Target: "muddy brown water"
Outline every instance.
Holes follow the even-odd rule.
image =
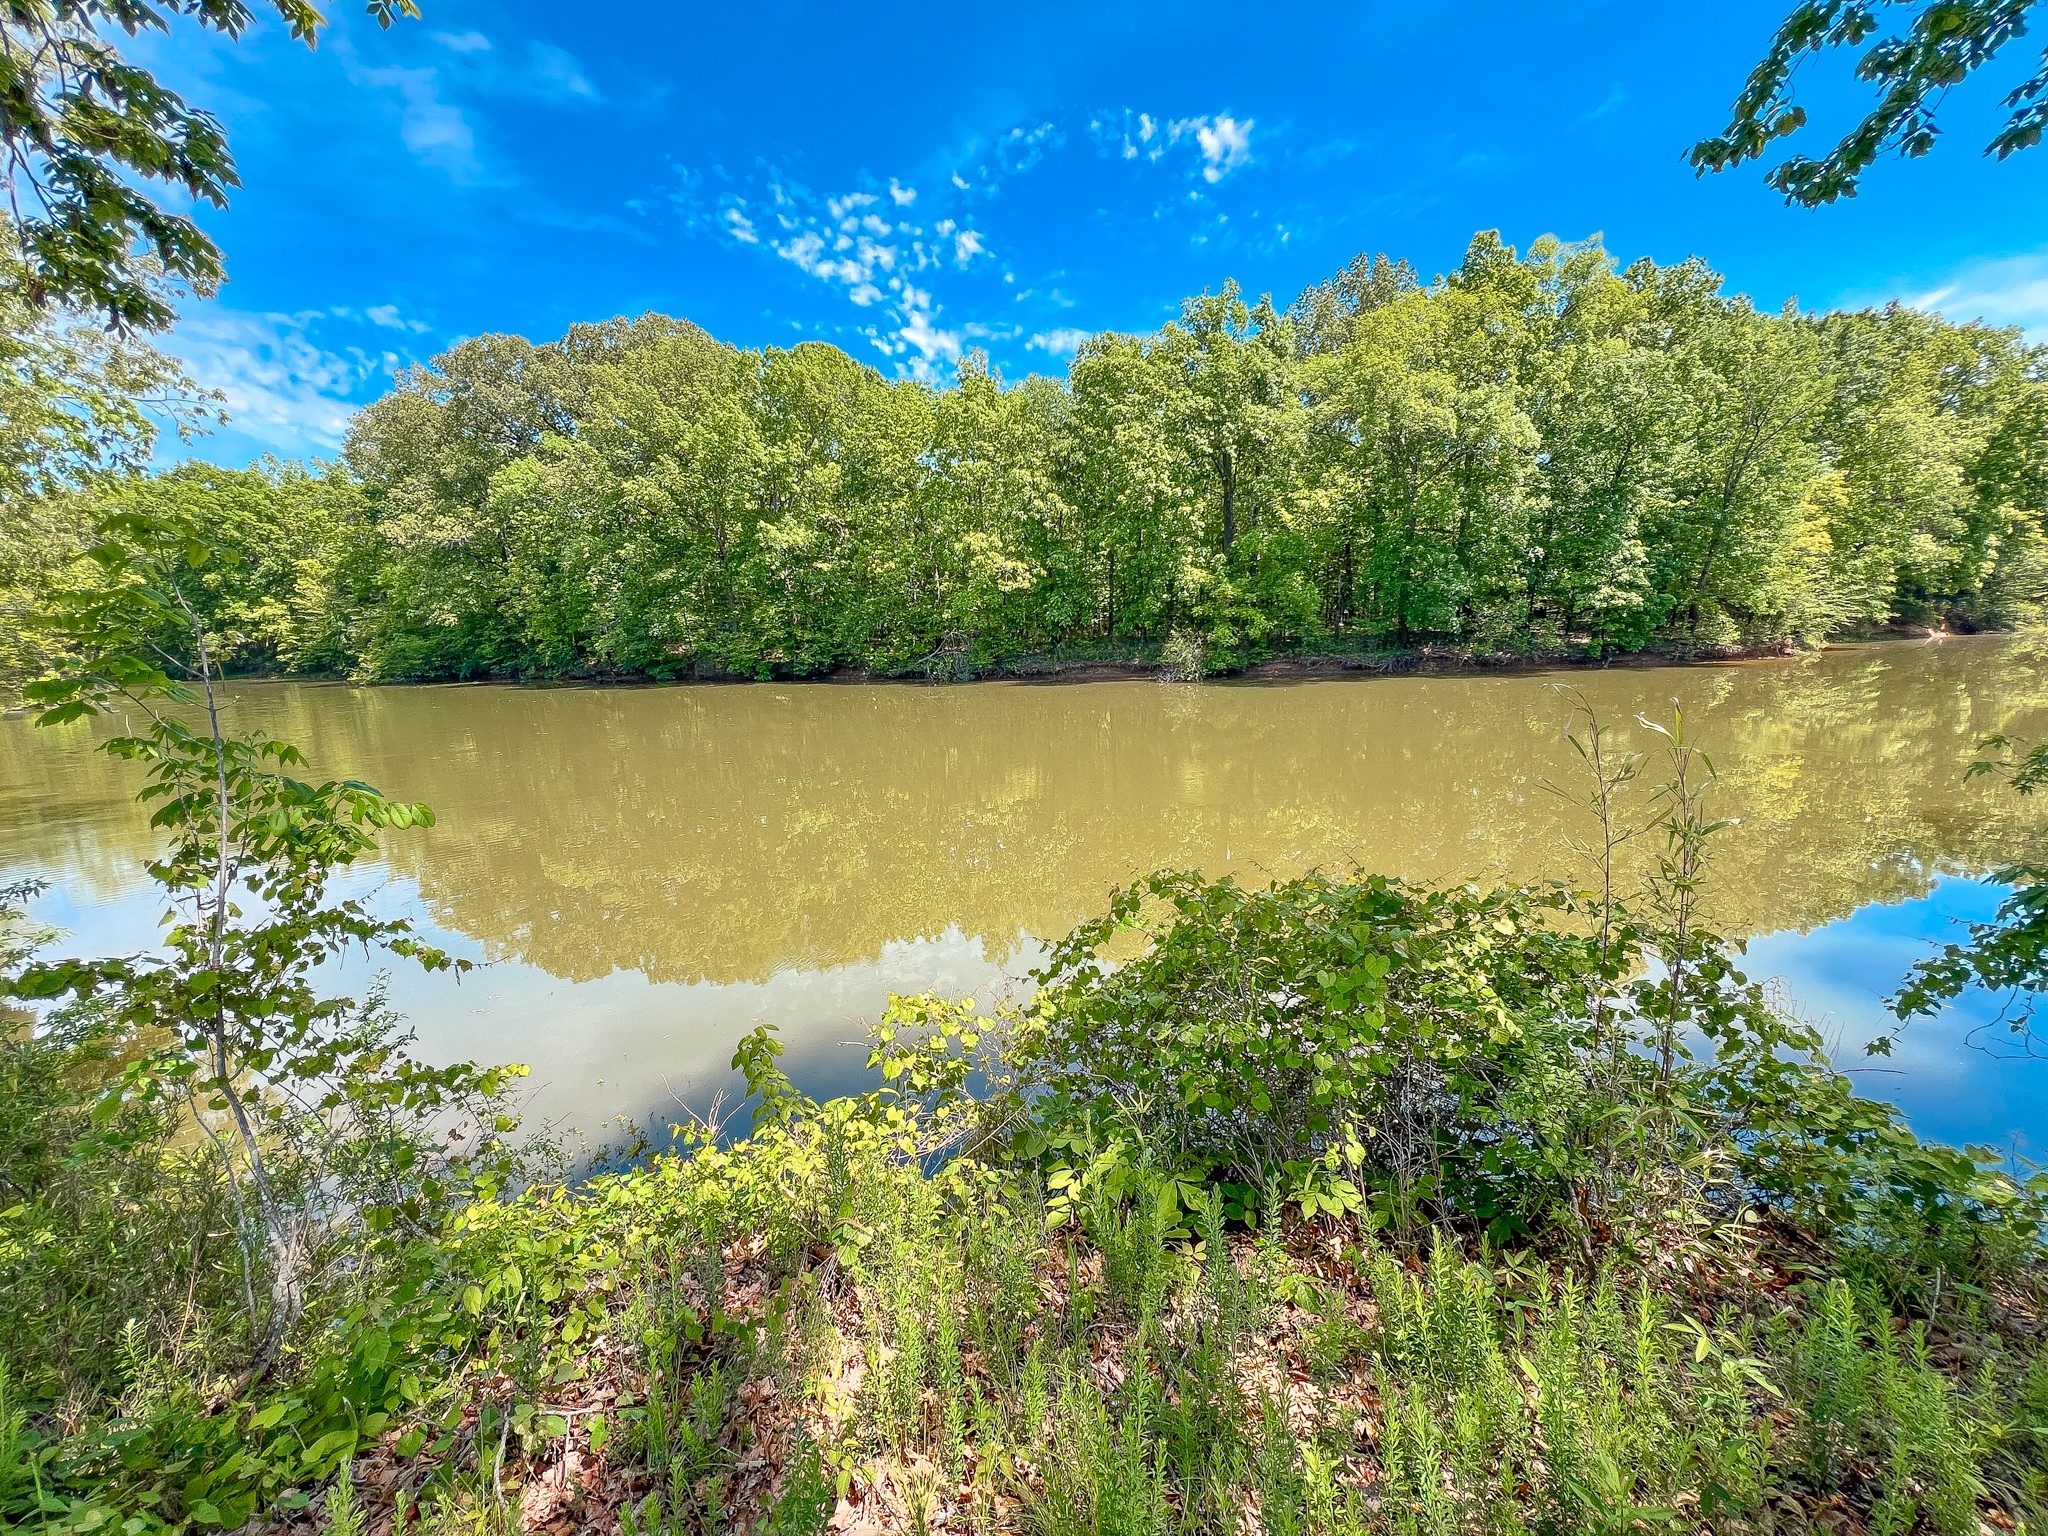
[[[1423,879],[1584,878],[1569,841],[1588,827],[1550,784],[1578,790],[1584,772],[1562,737],[1573,712],[1590,707],[1634,749],[1659,745],[1635,718],[1683,719],[1718,768],[1715,809],[1735,822],[1715,840],[1712,917],[1740,937],[1809,930],[1869,907],[1923,897],[1939,875],[1979,876],[2039,845],[2048,809],[1963,773],[1985,735],[2048,736],[2048,646],[2023,637],[1984,636],[1846,646],[1806,658],[1687,667],[1172,686],[1146,682],[687,686],[608,689],[248,683],[228,691],[232,721],[301,744],[319,774],[358,776],[437,810],[436,826],[396,836],[355,884],[484,965],[459,983],[392,972],[391,993],[432,1051],[530,1062],[540,1111],[589,1128],[616,1114],[640,1121],[717,1090],[736,1037],[762,1020],[780,1024],[799,1074],[821,1088],[851,1080],[858,1058],[841,1047],[895,990],[993,994],[1119,884],[1166,865],[1261,880],[1357,866]],[[151,846],[131,766],[95,753],[89,724],[42,731],[19,718],[0,720],[0,879],[35,873],[54,882],[37,911],[68,929],[66,947],[145,945],[157,910],[141,868]]]

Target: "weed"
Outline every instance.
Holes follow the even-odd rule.
[[[366,1529],[365,1513],[356,1495],[354,1483],[355,1471],[353,1464],[348,1462],[341,1468],[325,1500],[326,1536],[363,1536]]]

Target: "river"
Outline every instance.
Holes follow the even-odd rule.
[[[1581,787],[1563,727],[1588,706],[1636,748],[1658,745],[1634,718],[1683,716],[1718,768],[1711,912],[1721,931],[1752,940],[1752,973],[1780,978],[1787,1004],[1824,1027],[1867,1091],[1895,1098],[1927,1135],[2048,1149],[2048,1065],[2011,1056],[1993,999],[1971,999],[1957,1017],[1916,1025],[1890,1062],[1866,1062],[1859,1046],[1886,1023],[1881,1000],[1928,944],[1996,905],[1986,872],[2040,849],[2048,808],[1964,771],[1986,734],[2048,735],[2048,646],[2027,638],[1989,636],[1849,645],[1795,660],[1715,665],[1171,686],[1140,682],[538,688],[244,683],[228,691],[231,722],[299,743],[319,774],[357,776],[437,809],[437,826],[391,837],[381,860],[350,883],[480,967],[459,981],[391,968],[390,994],[431,1054],[530,1063],[533,1114],[602,1139],[622,1123],[657,1126],[728,1087],[732,1044],[759,1021],[780,1025],[798,1081],[821,1093],[859,1081],[859,1032],[893,990],[995,996],[1116,885],[1166,865],[1257,880],[1360,866],[1422,879],[1584,878],[1570,840],[1588,829],[1553,785]],[[59,950],[103,953],[147,945],[158,911],[141,869],[150,845],[132,766],[95,754],[90,723],[41,731],[22,718],[0,720],[0,881],[34,873],[53,882],[35,913],[65,930]],[[375,980],[353,961],[344,980],[358,990]]]

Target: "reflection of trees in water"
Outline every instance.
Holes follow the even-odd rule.
[[[1541,784],[1573,769],[1558,732],[1577,692],[1617,726],[1680,699],[1723,774],[1719,810],[1743,818],[1716,850],[1716,914],[1735,933],[1812,926],[1866,903],[1921,894],[1933,869],[1976,872],[2014,856],[2040,811],[1961,776],[1982,735],[2048,733],[2048,659],[2024,641],[1986,639],[1854,649],[1794,663],[1683,670],[1618,669],[1553,677],[1410,678],[1284,686],[729,687],[604,690],[249,688],[243,697],[253,722],[306,745],[320,771],[358,773],[392,792],[434,803],[442,824],[391,843],[394,869],[415,877],[440,923],[569,979],[632,968],[661,980],[734,980],[876,956],[886,941],[959,927],[1000,949],[1021,932],[1055,935],[1098,906],[1110,886],[1165,864],[1258,877],[1358,863],[1422,878],[1572,875],[1561,835],[1569,810]],[[88,757],[82,728],[40,743],[14,721],[0,726],[5,859],[107,883],[111,867],[134,870],[143,847],[124,768]]]
[[[146,837],[146,816],[133,800],[143,781],[133,764],[116,763],[90,750],[96,732],[84,722],[42,732],[24,717],[0,717],[0,880],[35,874],[63,884],[83,903],[107,902],[135,889],[145,879],[142,866],[154,846]]]

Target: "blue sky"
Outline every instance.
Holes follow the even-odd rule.
[[[1980,156],[2019,53],[1953,97],[1934,156],[1879,166],[1859,200],[1816,211],[1787,209],[1752,169],[1699,182],[1683,162],[1689,142],[1714,128],[1787,2],[1679,8],[1649,4],[1209,6],[816,6],[769,0],[739,7],[499,4],[422,0],[425,19],[383,33],[346,3],[315,54],[265,23],[236,44],[191,34],[144,41],[137,51],[227,125],[246,184],[229,211],[203,217],[228,254],[230,281],[215,302],[191,305],[169,345],[227,398],[236,422],[197,450],[218,462],[336,453],[350,408],[380,393],[393,369],[483,330],[552,338],[576,321],[662,309],[747,346],[826,338],[888,371],[945,379],[963,348],[984,347],[1008,377],[1059,368],[1084,332],[1154,327],[1186,296],[1230,277],[1281,302],[1366,249],[1407,257],[1429,274],[1454,264],[1474,230],[1497,227],[1513,242],[1601,233],[1621,258],[1705,256],[1761,304],[1836,305],[1899,298],[2048,335],[2048,147],[1998,165]],[[1816,69],[1801,89],[1822,125],[1844,125],[1864,99],[1841,65]]]

